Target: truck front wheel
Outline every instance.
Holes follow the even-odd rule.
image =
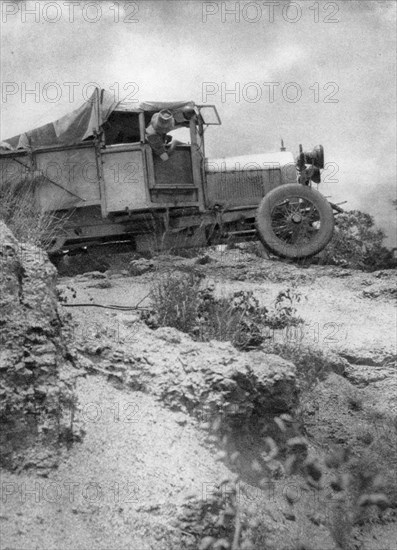
[[[286,184],[274,189],[265,196],[259,206],[256,217],[256,228],[260,238],[264,245],[279,256],[292,259],[298,259],[313,256],[323,249],[332,238],[334,226],[334,218],[332,208],[326,199],[318,192],[309,187],[296,184]]]

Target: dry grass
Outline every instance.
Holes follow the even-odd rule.
[[[184,332],[191,333],[195,328],[197,324],[197,318],[200,301],[199,286],[200,288],[200,279],[194,272],[179,274],[169,272],[162,275],[153,286],[151,294],[152,302],[157,318],[156,321],[157,326],[168,326],[176,328]]]
[[[35,195],[35,188],[41,184],[42,177],[30,177],[15,183],[5,183],[0,190],[0,219],[4,221],[19,241],[32,244],[48,250],[56,238],[62,235],[64,225],[67,218],[67,214],[63,215],[41,210]]]

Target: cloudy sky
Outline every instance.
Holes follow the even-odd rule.
[[[200,2],[195,0],[118,2],[108,1],[12,2],[4,0],[1,4],[1,139],[6,138],[56,119],[81,104],[92,91],[94,83],[111,90],[120,98],[129,93],[129,100],[169,100],[190,99],[202,104],[215,104],[224,124],[207,129],[207,155],[215,157],[265,152],[279,149],[280,137],[295,155],[301,142],[307,150],[319,143],[324,145],[328,166],[320,190],[334,202],[348,200],[346,208],[359,208],[372,214],[388,234],[388,244],[396,245],[395,210],[390,202],[396,198],[395,58],[396,6],[395,1],[267,1]]]

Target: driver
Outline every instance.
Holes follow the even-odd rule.
[[[150,123],[146,129],[146,140],[150,145],[152,149],[163,161],[167,161],[169,157],[174,151],[179,142],[166,134],[175,128],[175,121],[171,111],[167,109],[164,109],[153,115]]]

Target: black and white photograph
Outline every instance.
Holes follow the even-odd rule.
[[[397,550],[397,387],[396,0],[52,0],[0,0],[0,550]]]

